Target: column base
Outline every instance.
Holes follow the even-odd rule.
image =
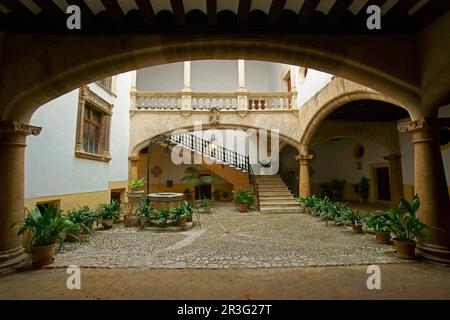
[[[8,251],[0,252],[0,269],[8,268],[16,266],[22,263],[28,259],[29,259],[29,256],[24,252],[26,251],[22,248],[19,248],[11,250]]]
[[[450,265],[450,248],[428,244],[423,244],[423,243],[417,245],[417,254],[422,257],[433,262],[441,263],[443,264]]]

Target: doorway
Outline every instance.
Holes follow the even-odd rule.
[[[391,201],[390,177],[389,169],[388,165],[387,166],[379,167],[374,168],[375,187],[376,195],[375,199],[381,201]]]
[[[195,199],[202,199],[206,197],[206,198],[211,199],[212,192],[211,191],[211,184],[206,184],[208,185],[195,186]],[[211,176],[207,174],[202,174],[200,175],[201,177],[206,176]]]

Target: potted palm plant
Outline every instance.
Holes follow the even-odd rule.
[[[75,225],[54,206],[51,205],[41,211],[36,207],[32,212],[28,211],[17,232],[18,235],[21,235],[27,231],[30,231],[33,235],[31,242],[32,249],[32,264],[34,268],[38,268],[53,263],[55,253],[59,252],[63,246],[64,238],[64,234]],[[15,227],[17,223],[12,226]]]
[[[138,189],[144,186],[144,178],[140,178],[142,179],[134,180],[130,181],[129,184],[130,189],[127,193],[128,199],[128,208],[127,213],[124,218],[124,223],[125,227],[137,226],[140,218],[136,214],[136,210],[139,205],[140,200],[144,197],[144,191]]]
[[[362,225],[362,217],[359,211],[354,211],[350,208],[346,207],[348,208],[343,209],[343,210],[339,218],[337,219],[339,224],[351,223],[352,229],[354,233],[361,233],[363,232]]]
[[[416,194],[410,204],[403,196],[401,199],[398,208],[392,208],[385,213],[388,220],[389,229],[395,236],[393,240],[396,254],[397,257],[403,259],[414,259],[415,257],[416,240],[420,237],[421,231],[429,226],[423,223],[416,217],[416,213],[420,206],[420,202],[419,198]]]
[[[180,180],[185,183],[193,184],[197,187],[198,187],[199,192],[198,196],[201,200],[203,197],[200,186],[213,184],[212,183],[214,182],[214,178],[211,176],[202,176],[198,170],[196,168],[192,167],[188,167],[185,171],[185,176]]]
[[[389,226],[389,221],[385,214],[381,212],[376,214],[369,212],[364,220],[368,228],[373,229],[376,233],[376,241],[382,244],[386,244],[391,243],[391,240]]]
[[[222,190],[218,189],[215,189],[213,193],[214,200],[216,201],[220,201],[221,199]]]
[[[245,189],[241,190],[238,190],[234,195],[234,201],[239,207],[239,211],[242,213],[247,212],[250,206],[254,204],[254,202],[253,193]]]
[[[167,220],[170,214],[171,214],[169,210],[167,209],[162,209],[158,211],[157,216],[157,226],[161,227],[163,228],[167,226]]]
[[[101,220],[102,226],[103,224],[104,229],[111,229],[114,223],[115,219],[117,219],[122,211],[119,201],[115,200],[114,200],[109,204],[100,204],[98,208],[97,209],[98,216]]]
[[[220,197],[221,201],[225,201],[225,202],[229,200],[230,194],[230,192],[225,190],[223,192],[222,190]]]
[[[180,205],[172,210],[173,215],[176,217],[177,224],[182,227],[186,225],[188,216],[190,213],[187,206]]]

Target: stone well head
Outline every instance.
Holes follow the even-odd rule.
[[[162,192],[158,193],[151,193],[147,195],[147,196],[154,207],[155,208],[159,210],[164,209],[172,210],[173,209],[181,205],[181,203],[184,199],[184,194],[182,193],[165,192]]]

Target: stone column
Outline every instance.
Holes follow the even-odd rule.
[[[245,60],[239,59],[238,62],[238,91],[241,92],[246,92],[245,78]]]
[[[404,195],[403,190],[402,170],[401,165],[401,155],[397,154],[392,154],[387,156],[383,157],[385,160],[389,161],[390,175],[390,186],[392,198],[391,201],[394,206],[398,205],[402,196]]]
[[[310,195],[311,193],[310,179],[309,172],[309,161],[313,159],[313,155],[309,154],[303,154],[296,156],[295,160],[300,160],[299,177],[299,196],[302,197],[306,197]]]
[[[24,214],[24,161],[26,142],[26,136],[31,134],[36,135],[40,134],[41,128],[27,125],[19,121],[2,120],[0,123],[0,174],[2,185],[2,190],[0,196],[0,268],[12,266],[21,262],[27,257],[24,253],[20,237],[18,237],[16,229],[10,229],[11,224],[22,221]]]
[[[450,263],[450,214],[449,197],[439,141],[439,132],[440,128],[437,124],[437,120],[427,118],[399,124],[398,128],[400,132],[406,132],[410,133],[414,147],[414,164],[415,192],[420,198],[420,205],[418,216],[423,222],[430,226],[423,231],[423,236],[419,241],[417,247],[420,255],[428,259],[438,262]]]
[[[297,94],[298,96],[297,87],[297,77],[299,73],[299,67],[295,66],[291,66],[290,69],[291,86],[290,95],[289,100],[290,98],[290,108],[296,108],[297,106]]]
[[[192,91],[191,88],[190,67],[190,61],[185,61],[184,64],[184,83],[183,92],[190,92]]]
[[[191,88],[190,71],[190,61],[185,61],[184,64],[184,85],[182,90],[181,105],[182,115],[186,116],[190,115],[190,111],[192,110],[192,92]]]

